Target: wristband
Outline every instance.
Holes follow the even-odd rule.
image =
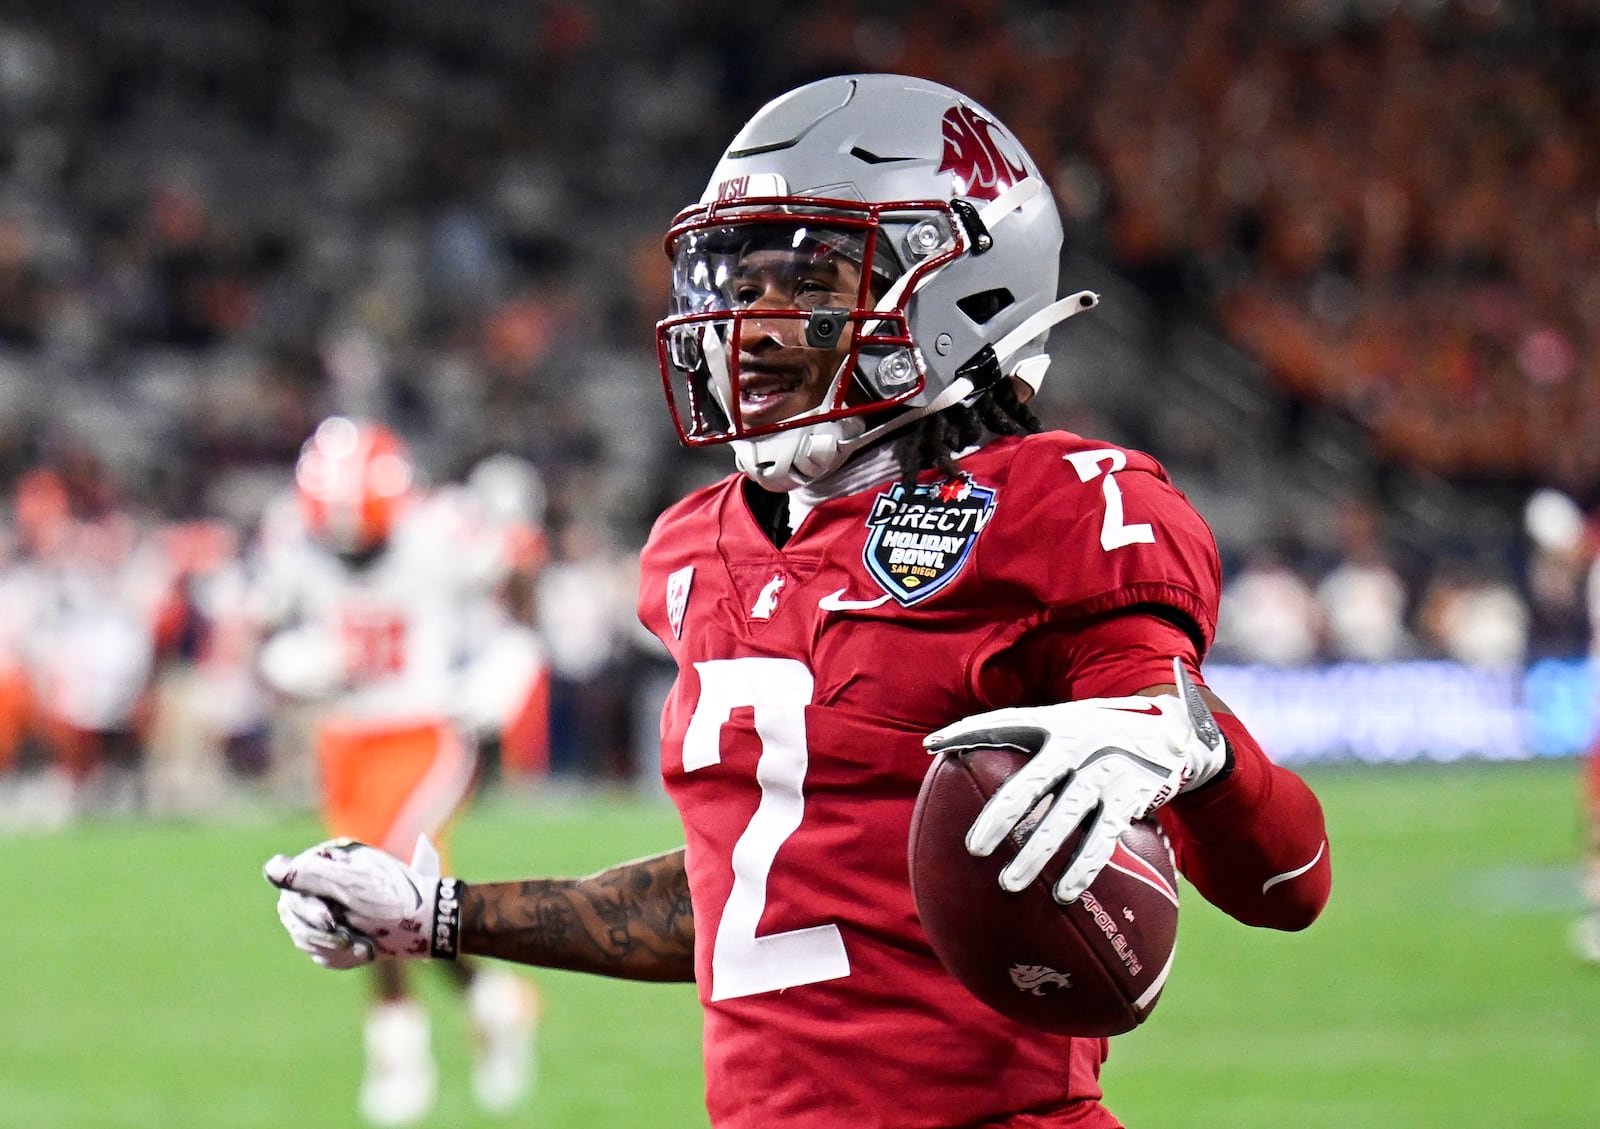
[[[1217,712],[1213,716],[1224,743],[1224,757],[1222,766],[1213,776],[1191,790],[1187,794],[1192,795],[1201,793],[1227,779],[1233,773],[1236,762],[1234,749],[1236,739],[1242,736],[1245,740],[1253,742],[1244,726],[1234,715]]]
[[[461,919],[461,905],[465,895],[466,884],[453,877],[445,877],[440,880],[436,891],[434,923],[430,940],[430,955],[436,959],[455,960],[459,955],[459,938]]]

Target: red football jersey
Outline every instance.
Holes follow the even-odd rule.
[[[705,1064],[710,1120],[719,1129],[794,1124],[826,1128],[970,1126],[1025,1110],[1060,1108],[1059,1123],[1101,1128],[1118,1124],[1097,1102],[1106,1041],[1049,1035],[1011,1022],[981,1004],[942,969],[919,927],[909,885],[906,835],[928,759],[921,738],[954,720],[989,709],[1061,701],[1072,672],[1029,660],[1017,641],[1041,624],[1072,625],[1120,608],[1158,604],[1192,629],[1200,652],[1211,638],[1221,582],[1215,544],[1209,528],[1149,456],[1060,433],[997,440],[963,458],[958,480],[927,472],[912,492],[895,481],[817,505],[781,550],[757,527],[737,475],[696,493],[662,514],[642,555],[640,616],[673,653],[680,675],[662,710],[662,772],[684,822],[696,929],[696,977],[705,1011]],[[1152,658],[1140,686],[1171,681],[1170,655]]]

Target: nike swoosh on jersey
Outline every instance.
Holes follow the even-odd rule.
[[[1157,715],[1161,713],[1161,708],[1157,705],[1153,704],[1149,706],[1136,708],[1132,707],[1109,707],[1119,712],[1125,712],[1144,715]]]
[[[1302,866],[1273,876],[1263,883],[1262,894],[1266,893],[1274,886],[1293,879],[1307,872],[1315,866],[1321,858],[1326,848],[1326,839],[1319,846],[1311,860]]]
[[[824,611],[862,610],[878,607],[889,600],[890,596],[885,594],[871,600],[849,600],[844,598],[846,588],[841,588],[820,598],[817,606]]]

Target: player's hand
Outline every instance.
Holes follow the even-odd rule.
[[[438,853],[425,835],[419,837],[416,853],[410,866],[377,848],[349,840],[330,840],[291,857],[277,854],[264,865],[265,878],[280,890],[278,914],[295,945],[324,967],[350,968],[381,958],[455,957],[459,882],[440,878]]]
[[[1149,814],[1174,796],[1208,781],[1225,768],[1229,752],[1212,714],[1179,661],[1174,660],[1175,680],[1182,696],[1100,698],[1039,707],[1009,708],[970,717],[931,734],[923,743],[934,754],[995,747],[1016,748],[1031,757],[989,800],[968,832],[965,845],[974,856],[988,856],[1023,822],[1037,820],[1014,858],[1000,873],[1000,886],[1015,893],[1029,885],[1080,823],[1089,820],[1074,857],[1052,890],[1062,903],[1074,901],[1091,883],[1112,854],[1119,836],[1134,820]]]
[[[343,970],[369,963],[376,957],[372,942],[341,923],[331,906],[320,898],[290,889],[282,889],[279,893],[277,908],[279,917],[295,946],[322,967]]]
[[[257,655],[257,668],[263,679],[274,691],[292,698],[315,701],[324,699],[347,687],[349,683],[342,646],[327,632],[308,627],[296,627],[276,632],[263,642]]]

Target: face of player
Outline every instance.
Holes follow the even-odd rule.
[[[807,321],[797,318],[748,316],[741,320],[737,341],[740,409],[746,428],[769,425],[819,407],[827,397],[838,371],[849,355],[853,333],[847,322],[830,349],[807,344]],[[861,282],[860,265],[841,254],[805,254],[781,249],[748,252],[739,262],[728,283],[729,306],[758,315],[764,310],[812,311],[827,308],[851,309],[857,305]]]

